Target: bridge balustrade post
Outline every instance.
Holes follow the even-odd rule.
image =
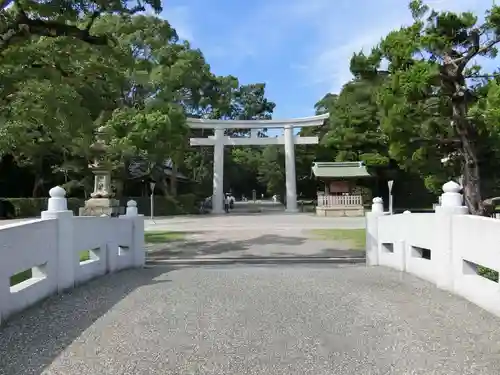
[[[74,222],[73,217],[73,212],[67,209],[66,191],[61,186],[57,186],[49,190],[50,197],[48,200],[48,205],[47,210],[41,213],[41,218],[45,220],[53,219],[57,219],[57,288],[59,293],[74,287],[75,281],[75,266],[76,256],[73,241]]]
[[[379,197],[374,197],[372,203],[372,208],[371,212],[366,212],[366,263],[368,266],[377,265],[379,264],[378,247],[379,249],[378,232],[379,217],[384,215],[383,204],[383,200]]]
[[[120,217],[121,219],[128,220],[132,220],[133,224],[132,242],[133,262],[133,267],[140,267],[144,266],[145,262],[145,254],[144,231],[144,215],[138,215],[137,202],[133,200],[129,200],[127,203],[126,214]]]
[[[463,204],[463,196],[460,194],[461,186],[452,180],[443,185],[443,193],[441,196],[441,205],[435,207],[435,232],[434,247],[431,251],[436,273],[436,284],[439,288],[452,291],[454,287],[454,279],[453,254],[452,250],[453,242],[452,233],[453,216],[468,214],[468,209]]]

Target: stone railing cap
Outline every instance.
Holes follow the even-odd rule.
[[[450,182],[445,183],[442,188],[444,193],[459,193],[461,189],[461,186],[457,183],[453,181],[448,181]]]
[[[64,198],[66,194],[66,192],[63,188],[59,186],[55,186],[49,190],[49,194],[51,198]]]

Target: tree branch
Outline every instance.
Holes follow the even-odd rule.
[[[94,11],[92,15],[86,28],[84,29],[88,32],[89,32],[92,26],[95,21],[99,16],[102,13],[99,11]]]
[[[473,74],[471,75],[464,75],[464,78],[469,79],[480,78],[489,79],[496,78],[500,76],[500,74],[476,74],[478,75]]]
[[[45,68],[50,67],[54,69],[60,73],[61,75],[62,76],[66,78],[71,76],[70,75],[70,74],[63,69],[60,65],[60,64],[54,62],[54,63],[45,65],[41,63],[32,63],[31,66],[33,68],[39,69],[40,68]]]
[[[98,15],[93,14],[91,22],[86,29],[81,29],[76,26],[66,24],[54,21],[47,21],[40,19],[30,19],[24,11],[20,9],[17,19],[10,25],[4,33],[0,35],[0,52],[4,50],[10,45],[14,43],[18,40],[23,40],[28,39],[30,35],[50,37],[59,37],[63,36],[72,37],[93,45],[108,45],[109,37],[104,35],[98,36],[91,35],[88,28],[91,27],[93,22]]]
[[[496,44],[500,42],[500,37],[496,37],[496,38],[490,41],[481,47],[480,44],[480,31],[476,29],[471,31],[470,37],[472,45],[468,51],[465,55],[453,60],[453,63],[455,63],[460,71],[462,71],[470,60],[479,54],[486,51],[490,49]]]
[[[143,11],[145,11],[145,8],[140,0],[138,0],[137,3],[138,4],[127,12],[127,13],[133,15],[136,13]]]
[[[441,145],[447,145],[460,144],[460,140],[457,138],[432,138],[417,137],[413,138],[410,138],[409,142],[411,143],[415,143],[419,142],[424,143],[431,143]]]

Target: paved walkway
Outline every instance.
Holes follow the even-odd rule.
[[[55,296],[11,319],[0,330],[0,375],[55,374],[102,375],[191,375],[195,374],[332,375],[397,375],[490,375],[500,373],[500,320],[467,301],[449,294],[420,279],[385,268],[360,265],[303,264],[205,266],[195,265],[162,266],[121,272],[95,280],[66,294]],[[189,217],[164,219],[147,225],[149,229],[184,231],[191,236],[189,241],[175,244],[182,250],[180,257],[234,257],[238,259],[254,254],[258,258],[283,254],[311,258],[328,248],[332,251],[349,253],[340,243],[317,241],[307,237],[304,230],[319,228],[354,228],[363,226],[363,219],[323,219],[305,215],[228,216],[212,218]]]
[[[498,374],[500,370],[500,320],[462,299],[450,295],[416,278],[383,268],[367,268],[363,266],[303,266],[271,266],[156,268],[121,272],[92,282],[65,295],[55,297],[13,319],[0,332],[0,374],[157,375],[226,374],[299,375],[400,374],[437,375]]]
[[[336,258],[364,258],[364,251],[353,250],[351,243],[344,241],[320,240],[311,233],[315,229],[364,228],[364,218],[319,218],[310,214],[291,215],[278,213],[262,215],[236,215],[232,214],[213,217],[186,217],[161,219],[153,223],[149,221],[145,229],[150,230],[183,232],[186,240],[163,244],[148,245],[149,254],[148,259],[152,261],[165,260],[231,260],[248,261],[299,258],[301,262],[306,258],[314,260]]]
[[[358,250],[351,250],[350,244],[345,241],[329,241],[316,239],[307,231],[295,231],[267,234],[257,230],[245,230],[247,231],[223,232],[212,232],[197,234],[188,234],[185,241],[180,241],[164,244],[148,245],[149,252],[148,260],[163,259],[185,259],[210,260],[233,259],[294,258],[350,258],[354,257],[364,259],[366,252]]]
[[[146,221],[146,230],[167,230],[188,232],[189,231],[203,232],[214,231],[249,230],[260,230],[266,233],[274,232],[308,229],[335,228],[365,228],[365,217],[340,218],[328,217],[318,217],[313,214],[308,213],[298,214],[274,213],[262,214],[237,214],[231,213],[226,215],[212,216],[208,215],[176,216],[171,217],[155,218],[154,222],[148,219]]]

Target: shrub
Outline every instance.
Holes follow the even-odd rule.
[[[192,194],[185,194],[177,197],[177,199],[169,196],[154,196],[154,216],[168,216],[193,213],[196,213],[196,196]],[[121,205],[126,206],[126,201],[131,200],[137,201],[138,213],[147,216],[151,216],[150,197],[129,197],[122,200]]]
[[[39,217],[42,211],[47,210],[48,198],[0,198],[0,219]],[[167,216],[183,214],[191,214],[197,212],[197,197],[193,194],[183,194],[176,198],[163,196],[154,196],[154,212],[155,216]],[[120,205],[126,208],[126,202],[131,199],[137,202],[139,213],[150,217],[150,201],[149,197],[128,197],[120,200]],[[78,198],[67,198],[68,210],[72,210],[76,217],[79,213],[79,208],[84,206],[85,200]]]
[[[48,198],[1,198],[2,204],[4,208],[0,214],[0,218],[20,218],[39,217],[42,211],[47,210]],[[78,209],[84,205],[84,200],[77,198],[68,198],[68,209],[73,211],[74,215],[78,215]]]
[[[182,209],[185,214],[190,214],[197,213],[198,211],[198,207],[197,203],[198,201],[197,196],[194,194],[182,194],[177,197],[177,200]]]

